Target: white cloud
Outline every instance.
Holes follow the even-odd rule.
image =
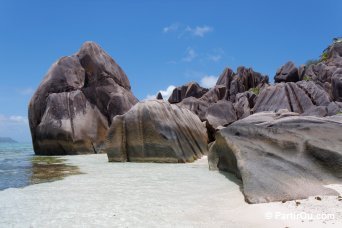
[[[184,56],[182,60],[186,62],[190,62],[198,56],[196,52],[193,48],[189,47],[188,47],[186,51],[186,53],[185,58]]]
[[[178,23],[174,23],[169,26],[164,27],[163,30],[164,33],[173,32],[178,30],[180,26]]]
[[[213,31],[213,28],[208,26],[197,26],[194,28],[189,27],[191,26],[187,26],[185,30],[187,32],[191,33],[192,35],[200,37],[204,37],[205,35],[206,34]]]
[[[218,79],[218,77],[211,75],[209,76],[205,76],[201,79],[200,84],[201,86],[206,88],[210,88],[215,86]]]
[[[27,117],[15,115],[8,116],[2,115],[0,115],[0,125],[5,124],[28,124],[28,120]]]
[[[216,48],[212,50],[207,56],[208,60],[212,61],[217,62],[222,59],[222,56],[223,58],[225,52],[224,51],[222,48]]]
[[[210,55],[209,54],[208,59],[215,62],[218,62],[222,57],[222,56],[218,54],[216,55]]]
[[[163,33],[177,32],[178,34],[178,38],[180,38],[184,36],[182,35],[189,34],[190,34],[197,37],[203,37],[208,33],[213,31],[214,29],[211,27],[206,25],[193,27],[185,25],[183,25],[179,23],[174,23],[170,25],[165,27],[162,29]]]
[[[173,85],[169,85],[171,86],[168,86],[166,90],[161,90],[156,94],[154,95],[147,95],[145,99],[143,100],[149,100],[156,99],[156,97],[159,92],[162,94],[164,100],[168,100],[168,99],[172,93],[173,91],[176,87]]]
[[[18,92],[22,95],[32,95],[34,93],[34,89],[32,88],[23,88],[21,89],[17,89]]]

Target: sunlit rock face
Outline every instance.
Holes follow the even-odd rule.
[[[29,106],[29,121],[34,149],[35,153],[41,155],[59,155],[92,153],[99,153],[103,144],[113,117],[127,112],[138,100],[133,96],[128,78],[121,68],[100,46],[93,42],[85,42],[77,53],[71,56],[63,57],[53,64],[36,91],[31,100]]]
[[[208,157],[210,169],[217,169],[235,174],[243,183],[243,192],[248,203],[262,203],[266,202],[299,199],[317,195],[337,195],[335,191],[324,187],[323,185],[341,183],[342,179],[342,134],[340,134],[342,127],[342,115],[327,117],[301,116],[297,113],[281,110],[277,112],[261,112],[235,122],[227,127],[219,130],[216,135],[216,140],[210,149]]]
[[[171,162],[178,163],[191,162],[201,157],[202,155],[207,154],[207,146],[208,140],[206,127],[195,114],[188,110],[161,100],[152,100],[140,102],[124,115],[119,115],[114,118],[108,134],[108,140],[104,150],[107,154],[110,162],[123,162],[127,161],[140,162]]]

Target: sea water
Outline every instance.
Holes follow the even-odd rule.
[[[34,155],[33,149],[31,143],[0,143],[0,191],[9,188],[17,188],[26,186],[30,184],[32,173],[32,158]]]

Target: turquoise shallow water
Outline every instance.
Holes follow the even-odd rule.
[[[28,143],[0,143],[0,191],[9,188],[17,188],[26,186],[30,184],[32,173],[32,157],[35,155],[32,148],[32,144]]]

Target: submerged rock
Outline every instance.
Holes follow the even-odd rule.
[[[342,134],[338,134],[342,128],[342,115],[322,118],[308,116],[304,117],[294,113],[281,110],[277,113],[271,112],[258,113],[238,121],[219,131],[216,136],[216,140],[211,147],[208,158],[210,169],[217,169],[233,173],[243,181],[243,192],[248,203],[261,203],[275,201],[301,199],[316,195],[338,195],[335,191],[324,187],[323,185],[342,182]]]
[[[108,156],[109,162],[122,162],[126,161],[141,162],[192,162],[207,153],[207,145],[208,141],[207,132],[205,126],[196,115],[190,111],[160,100],[150,100],[141,102],[135,105],[130,111],[123,115],[119,115],[115,117],[109,131],[106,147],[104,149]]]
[[[86,42],[75,55],[64,57],[54,63],[41,83],[32,98],[29,105],[29,121],[33,144],[35,153],[41,155],[59,155],[93,153],[97,153],[101,151],[101,147],[104,142],[108,129],[113,117],[124,113],[130,109],[137,101],[130,90],[130,84],[126,75],[116,62],[96,44],[92,42]]]

